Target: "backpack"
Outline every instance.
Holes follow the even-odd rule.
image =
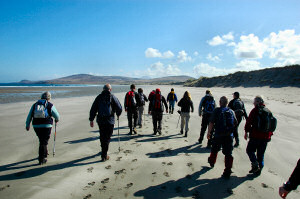
[[[277,124],[277,119],[273,116],[271,111],[268,109],[264,107],[263,108],[259,108],[259,110],[257,118],[257,126],[258,130],[266,133],[270,132],[274,132],[276,128]]]
[[[213,112],[215,108],[215,102],[213,98],[214,97],[209,96],[207,97],[206,97],[204,105],[204,112],[207,113],[213,113]]]
[[[133,91],[129,91],[126,95],[126,107],[136,107],[135,93]]]
[[[111,97],[112,99],[111,95],[109,95],[109,99],[106,97],[105,96],[101,97],[99,101],[98,114],[99,117],[110,117],[113,113],[111,103],[112,105],[111,101]]]
[[[153,97],[152,104],[153,102],[153,109],[156,110],[163,110],[163,108],[161,104],[162,104],[162,95],[160,94],[155,94]],[[159,97],[156,96],[159,95]]]
[[[235,113],[236,117],[238,117],[238,118],[243,116],[244,114],[244,109],[243,111],[244,106],[243,102],[239,99],[235,99],[237,100],[234,100],[233,105],[233,109]]]
[[[49,118],[50,116],[48,112],[47,105],[48,107],[48,103],[47,100],[41,99],[42,100],[38,100],[35,105],[33,113],[33,118]]]
[[[225,108],[218,108],[217,111],[217,117],[215,129],[216,134],[220,135],[227,136],[232,134],[234,130],[234,116],[232,111],[227,107]]]
[[[144,93],[143,95],[143,93],[139,93],[141,105],[143,105],[141,106],[145,105]]]

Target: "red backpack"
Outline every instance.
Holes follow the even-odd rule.
[[[136,107],[135,94],[133,91],[129,91],[126,95],[126,107]]]

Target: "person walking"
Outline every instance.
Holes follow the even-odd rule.
[[[154,131],[153,135],[156,135],[158,132],[160,136],[162,134],[161,129],[162,131],[162,121],[164,109],[163,105],[165,106],[166,112],[167,114],[168,112],[168,106],[164,96],[161,95],[161,92],[159,88],[157,88],[155,94],[156,95],[152,95],[149,100],[149,110],[150,111],[147,113],[152,115],[153,127],[153,131]]]
[[[198,140],[201,145],[204,138],[205,132],[207,128],[209,123],[209,119],[211,116],[216,106],[216,104],[213,96],[210,90],[206,90],[206,94],[205,95],[201,100],[199,106],[198,113],[201,118],[202,115],[202,121],[201,125],[200,136]],[[209,139],[207,143],[207,148],[210,148],[211,146],[211,139]]]
[[[296,190],[297,188],[300,184],[300,159],[299,159],[295,168],[288,181],[284,183],[280,188],[279,186],[279,193],[280,197],[285,198],[292,190]]]
[[[115,122],[115,113],[117,116],[118,121],[120,116],[122,112],[122,107],[117,97],[116,97],[111,93],[112,89],[110,84],[106,84],[105,86],[104,84],[103,90],[95,99],[90,110],[89,119],[90,123],[90,127],[94,128],[94,122],[93,122],[96,116],[97,116],[97,120],[96,120],[99,128],[101,148],[101,157],[103,162],[109,160],[109,156],[107,154],[109,148],[109,144],[112,136]]]
[[[47,147],[51,132],[52,127],[53,125],[53,121],[52,116],[55,120],[55,126],[58,121],[59,121],[60,117],[58,112],[53,104],[50,102],[51,98],[51,93],[47,91],[48,92],[44,92],[41,96],[41,97],[42,98],[32,105],[26,120],[26,130],[28,131],[30,130],[30,126],[31,120],[35,132],[39,140],[39,148],[38,152],[39,156],[38,157],[39,165],[45,164],[47,162],[47,158],[48,152]]]
[[[232,109],[235,113],[238,122],[236,127],[235,125],[234,134],[235,142],[234,147],[238,147],[239,145],[239,139],[238,128],[243,118],[247,119],[248,118],[245,107],[243,102],[240,98],[240,96],[239,92],[234,92],[233,95],[233,99],[229,102],[228,107]]]
[[[181,119],[181,129],[180,133],[183,134],[183,131],[185,125],[185,133],[184,137],[187,137],[187,132],[188,134],[189,129],[188,125],[190,117],[190,112],[193,112],[194,110],[194,108],[191,96],[189,92],[187,90],[184,94],[183,98],[178,102],[178,106],[182,107],[181,108],[181,113],[180,111]]]
[[[261,118],[261,113],[266,110],[266,109],[263,98],[260,96],[256,96],[253,103],[254,107],[251,111],[245,125],[245,133],[244,137],[246,141],[247,140],[249,136],[249,140],[246,151],[248,155],[251,162],[252,167],[250,171],[248,172],[250,173],[258,175],[260,174],[264,166],[264,156],[267,146],[268,143],[271,139],[274,130],[268,130],[270,129],[263,130],[261,129],[261,125],[265,125],[270,127],[275,125],[270,123],[268,124],[263,124],[259,122],[266,121],[265,118]],[[267,119],[270,121],[272,120]],[[268,109],[267,110],[270,112]]]
[[[145,102],[148,102],[148,98],[146,96],[143,92],[143,90],[144,89],[140,88],[138,90],[139,100],[140,98],[138,105],[137,103],[138,109],[138,124],[141,129],[142,127],[142,123],[144,111]]]
[[[232,172],[231,170],[233,163],[233,158],[232,154],[233,148],[233,135],[234,127],[237,123],[237,120],[233,111],[227,107],[228,101],[227,97],[223,96],[219,100],[220,107],[214,109],[213,113],[210,119],[208,130],[207,139],[212,140],[212,146],[210,155],[208,159],[208,162],[212,168],[216,164],[217,155],[222,147],[222,152],[225,156],[225,168],[222,177],[229,178]],[[211,136],[213,128],[215,128],[214,137],[212,138]]]
[[[127,112],[128,124],[130,130],[129,135],[137,134],[137,130],[136,130],[138,114],[138,108],[137,104],[140,103],[140,99],[138,94],[135,90],[136,88],[134,84],[133,83],[130,87],[130,91],[126,93],[124,103],[125,111]],[[132,122],[133,119],[133,124]]]
[[[170,108],[169,113],[172,114],[173,114],[175,105],[175,101],[177,104],[177,95],[175,93],[174,88],[172,88],[170,93],[168,94],[167,98],[167,102],[169,102],[169,110]]]

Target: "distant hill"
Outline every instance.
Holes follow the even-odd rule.
[[[272,68],[270,68],[259,70],[247,72],[238,72],[224,76],[212,77],[211,78],[205,77],[201,77],[195,80],[189,80],[184,83],[185,86],[202,87],[240,87],[238,86],[247,87],[259,87],[263,86],[278,87],[284,87],[289,86],[296,87],[300,87],[300,65],[291,65],[291,66]]]
[[[194,78],[187,76],[172,76],[157,78],[150,79],[134,78],[119,76],[97,76],[86,74],[75,74],[77,75],[73,75],[65,77],[54,79],[53,80],[35,81],[23,80],[18,83],[29,84],[103,84],[107,83],[114,84],[129,84],[133,83],[140,84],[182,84],[188,80],[191,79],[195,80],[194,79]]]

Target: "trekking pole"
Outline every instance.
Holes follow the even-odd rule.
[[[56,129],[57,125],[55,121],[55,131],[54,140],[53,153],[53,158],[55,155],[55,148],[56,134]]]
[[[144,121],[144,127],[145,125],[145,111],[143,109]]]
[[[117,118],[118,122],[118,139],[119,149],[119,153],[121,151],[120,146],[120,141],[119,128],[119,117]]]
[[[179,122],[181,115],[179,115],[177,126],[176,128],[178,128]]]

